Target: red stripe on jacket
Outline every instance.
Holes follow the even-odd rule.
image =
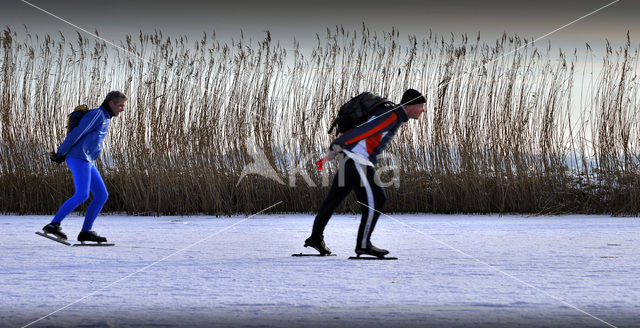
[[[382,133],[380,133],[378,134],[366,139],[366,146],[368,154],[372,154],[373,153],[375,148],[378,147],[382,138]]]
[[[394,112],[390,114],[388,118],[372,129],[367,131],[362,134],[351,139],[345,142],[346,145],[365,139],[375,134],[381,130],[385,128],[395,121],[397,118],[397,114]]]

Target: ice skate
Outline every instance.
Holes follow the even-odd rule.
[[[82,245],[96,245],[94,244],[87,244],[84,242],[94,242],[100,245],[107,242],[107,238],[97,235],[95,231],[83,231],[81,232],[80,232],[77,239],[81,244]]]
[[[72,245],[67,241],[67,235],[62,232],[60,227],[60,223],[56,222],[57,223],[51,223],[47,225],[42,228],[42,232],[37,231],[36,234],[49,239],[63,244],[68,246]]]
[[[362,248],[356,247],[355,251],[357,255],[356,257],[350,257],[350,259],[390,259],[388,260],[394,259],[398,259],[394,257],[385,257],[390,251],[373,246],[369,241],[367,244],[367,248]],[[372,255],[368,256],[361,257],[361,255]]]
[[[305,240],[304,248],[305,247],[311,247],[317,250],[320,254],[321,255],[329,255],[331,254],[331,250],[327,247],[324,241],[323,236],[318,237],[320,238],[315,238],[312,236]]]
[[[64,240],[68,239],[66,234],[62,232],[59,222],[52,222],[43,227],[42,230],[47,234],[51,234],[55,236],[60,239],[64,239]]]

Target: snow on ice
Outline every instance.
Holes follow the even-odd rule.
[[[115,247],[68,247],[33,234],[51,219],[45,216],[0,216],[2,236],[2,261],[0,267],[0,327],[21,327],[59,310],[29,327],[190,327],[515,327],[571,326],[576,327],[640,327],[640,287],[637,281],[640,270],[639,223],[637,218],[616,218],[608,216],[553,216],[543,217],[511,216],[391,215],[399,221],[382,216],[372,238],[374,245],[388,249],[399,261],[355,261],[346,259],[353,254],[359,218],[355,215],[334,215],[325,232],[325,240],[337,257],[291,257],[292,253],[313,252],[301,246],[311,230],[313,216],[305,214],[259,215],[248,219],[244,216],[221,218],[203,216],[165,217],[100,216],[93,229],[116,243]],[[63,229],[74,242],[82,223],[82,217],[71,216],[63,222]]]

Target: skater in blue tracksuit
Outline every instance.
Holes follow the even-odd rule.
[[[51,159],[58,163],[66,162],[72,173],[75,187],[75,194],[63,204],[51,222],[43,228],[43,232],[52,234],[63,239],[68,239],[60,228],[60,224],[65,217],[87,200],[91,191],[93,198],[86,211],[86,215],[82,229],[78,236],[78,241],[107,242],[106,238],[99,236],[91,229],[94,221],[108,198],[108,193],[100,174],[94,164],[101,152],[104,139],[106,135],[111,118],[120,114],[125,108],[127,97],[120,91],[111,91],[106,96],[101,106],[86,112],[77,126],[71,130],[56,152],[51,154]]]

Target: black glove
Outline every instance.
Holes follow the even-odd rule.
[[[67,156],[61,155],[59,155],[59,154],[55,152],[51,152],[50,159],[55,162],[59,164],[64,162],[66,157]]]

